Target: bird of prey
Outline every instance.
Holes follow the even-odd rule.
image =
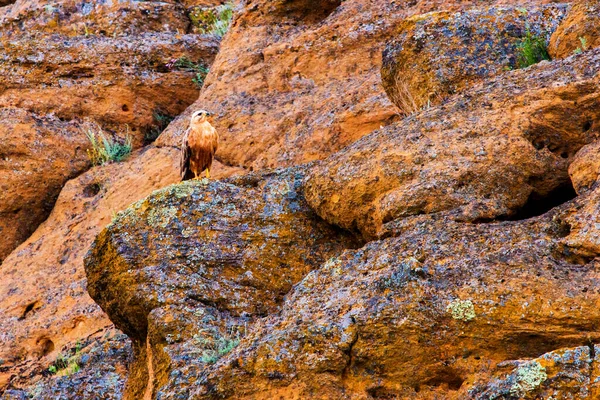
[[[219,137],[217,131],[210,123],[207,118],[212,114],[202,109],[194,112],[191,118],[190,125],[183,137],[181,149],[181,161],[180,168],[182,181],[193,179],[197,179],[205,170],[207,178],[210,178],[210,171],[215,153],[217,150]]]

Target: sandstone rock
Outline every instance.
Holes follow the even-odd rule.
[[[585,146],[578,152],[576,154],[572,162],[569,166],[568,171],[575,190],[580,194],[590,189],[596,182],[600,174],[600,142],[597,141]]]
[[[265,399],[280,398],[341,399],[374,398],[430,399],[467,399],[477,386],[476,380],[495,371],[509,360],[524,360],[508,380],[519,392],[515,398],[549,398],[520,396],[540,387],[549,395],[556,388],[561,399],[597,398],[596,371],[583,380],[574,382],[558,370],[575,370],[574,380],[595,368],[579,350],[542,355],[557,349],[598,342],[600,318],[597,308],[600,278],[597,259],[586,264],[573,264],[560,246],[579,234],[568,230],[568,218],[598,218],[582,205],[600,205],[600,190],[595,190],[542,216],[523,221],[482,224],[456,222],[440,215],[412,217],[397,223],[396,237],[370,243],[360,250],[348,251],[312,272],[287,295],[281,314],[261,320],[238,345],[203,374],[202,384],[193,386],[189,399]],[[478,399],[491,399],[482,393],[497,393],[481,391]],[[585,393],[588,397],[576,397],[576,393]]]
[[[4,361],[0,373],[0,381],[17,382],[21,376],[30,376],[22,371],[34,371],[47,368],[52,358],[64,347],[74,347],[78,340],[82,341],[92,333],[110,324],[107,318],[86,292],[83,258],[94,238],[109,223],[116,213],[155,190],[179,181],[179,149],[151,147],[133,154],[128,161],[94,168],[65,185],[48,219],[0,265],[1,280],[0,293],[0,359]],[[230,175],[236,171],[216,163],[213,173],[217,178]]]
[[[551,37],[549,48],[550,55],[554,58],[563,58],[568,57],[576,53],[584,52],[600,45],[600,1],[596,0],[583,0],[575,3],[568,15]]]
[[[171,33],[148,33],[135,36],[111,38],[100,36],[79,37],[26,35],[0,40],[3,50],[0,54],[0,106],[20,107],[42,114],[52,113],[63,119],[91,117],[107,129],[133,136],[137,145],[141,144],[148,133],[156,124],[157,114],[176,116],[197,98],[198,88],[193,80],[195,73],[166,68],[171,60],[185,57],[192,61],[209,65],[218,50],[218,39],[205,37],[199,40],[198,35],[186,35],[176,36]]]
[[[502,7],[478,9],[459,13],[438,12],[415,16],[407,19],[400,24],[393,40],[388,43],[384,51],[381,73],[384,88],[390,99],[397,105],[401,112],[407,115],[417,111],[425,106],[439,103],[449,95],[464,91],[474,83],[482,81],[507,70],[517,68],[519,53],[518,47],[528,34],[548,41],[568,10],[567,4],[560,4],[541,7],[525,8],[521,7]]]
[[[36,371],[36,375],[26,376],[20,376],[21,388],[12,387],[6,390],[0,396],[1,400],[50,399],[95,399],[116,400],[121,399],[127,375],[127,366],[131,361],[131,349],[130,342],[124,334],[113,328],[100,331],[77,343],[76,347],[61,352],[62,359],[57,359],[52,363],[57,372],[51,372],[46,369],[42,371]]]
[[[142,398],[144,393],[159,397],[171,390],[176,390],[184,397],[204,369],[245,333],[247,327],[258,317],[273,313],[290,288],[316,266],[355,243],[350,237],[333,229],[316,217],[298,191],[305,173],[304,167],[259,175],[252,175],[220,182],[190,181],[161,190],[123,212],[96,239],[85,262],[89,293],[110,317],[113,322],[133,339],[136,356],[127,391],[129,398]]]
[[[17,35],[30,32],[59,33],[70,35],[101,35],[110,36],[127,34],[131,35],[143,32],[157,32],[166,31],[174,33],[185,33],[189,24],[185,14],[186,9],[174,1],[109,1],[83,2],[75,0],[56,0],[51,3],[35,0],[17,0],[11,6],[0,9],[0,29],[12,35]]]
[[[86,152],[88,141],[85,134],[86,129],[91,129],[91,125],[74,122],[64,122],[55,117],[41,117],[21,109],[0,108],[0,186],[0,264],[5,257],[31,234],[40,223],[44,221],[52,209],[54,203],[64,183],[68,180],[89,168],[89,162]]]
[[[452,214],[457,220],[480,221],[507,218],[522,218],[540,213],[551,207],[555,197],[562,201],[574,196],[567,171],[570,161],[579,149],[597,138],[600,118],[600,51],[594,49],[579,57],[551,63],[542,63],[527,69],[507,72],[484,84],[475,87],[470,93],[457,96],[440,106],[423,112],[370,134],[323,162],[308,175],[305,191],[307,201],[325,220],[344,228],[361,231],[368,238],[384,235],[386,223],[413,215],[443,212]]]
[[[222,138],[219,157],[225,164],[254,169],[295,165],[325,157],[343,148],[363,136],[398,119],[395,109],[380,85],[381,52],[386,41],[394,36],[397,26],[408,16],[435,10],[455,11],[479,5],[482,1],[421,1],[413,2],[378,0],[330,0],[319,2],[308,0],[280,1],[260,0],[247,4],[236,16],[232,28],[222,43],[222,49],[213,65],[200,98],[159,139],[159,145],[176,145],[194,109],[205,108],[217,114],[215,121]],[[488,7],[497,3],[493,1],[484,3]]]
[[[554,399],[558,400],[577,399],[594,399],[600,397],[599,372],[597,365],[599,361],[600,347],[592,344],[586,346],[558,350],[528,361],[523,360],[501,363],[493,378],[488,383],[474,388],[470,393],[469,399],[510,399],[518,397],[520,399]]]

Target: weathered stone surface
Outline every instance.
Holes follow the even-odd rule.
[[[475,6],[512,3],[509,1],[490,2],[472,1],[420,1],[414,2],[379,0],[372,1],[356,0],[314,2],[310,0],[294,1],[259,0],[248,4],[240,10],[228,35],[223,39],[221,51],[212,67],[203,91],[195,104],[159,138],[158,144],[178,144],[194,108],[206,108],[217,114],[215,122],[222,138],[219,157],[225,164],[254,169],[295,165],[328,156],[367,134],[398,119],[397,110],[388,99],[380,83],[381,53],[387,40],[393,38],[397,27],[407,17],[429,11],[456,11]],[[518,4],[538,4],[546,1],[531,1]]]
[[[576,53],[584,52],[600,45],[600,1],[596,0],[582,0],[576,2],[567,17],[553,34],[549,46],[549,53],[554,58],[563,58],[568,57]]]
[[[142,32],[155,32],[166,31],[174,33],[185,33],[189,24],[185,14],[185,8],[177,2],[169,0],[165,1],[138,1],[140,0],[83,2],[76,0],[56,0],[51,3],[37,0],[18,0],[11,6],[0,9],[0,29],[11,35],[17,35],[29,32],[60,33],[72,36],[81,35],[102,35],[107,36],[136,34]]]
[[[518,65],[518,47],[528,34],[548,40],[566,14],[569,7],[565,4],[540,7],[499,7],[479,9],[456,13],[446,12],[438,12],[415,16],[405,20],[399,25],[397,33],[384,49],[381,73],[384,88],[390,99],[397,105],[401,112],[408,115],[425,106],[439,103],[449,95],[463,91],[474,84],[510,69],[515,69]]]
[[[90,165],[86,152],[88,141],[85,134],[87,129],[91,129],[91,125],[77,122],[64,122],[55,117],[41,117],[22,109],[0,108],[0,186],[0,263],[5,257],[31,234],[39,224],[47,218],[64,183],[71,178],[86,170]]]
[[[20,107],[42,114],[52,113],[63,119],[90,117],[107,129],[133,136],[136,145],[140,145],[149,131],[156,123],[156,114],[176,116],[197,98],[199,89],[192,81],[195,73],[166,68],[166,64],[175,59],[185,57],[192,61],[210,65],[218,49],[218,41],[214,38],[205,37],[201,38],[197,35],[174,35],[170,33],[144,33],[139,35],[122,37],[46,35],[23,34],[15,38],[0,38],[0,97],[0,106]]]
[[[50,216],[28,239],[6,258],[0,268],[1,283],[0,292],[0,359],[4,361],[0,373],[0,381],[10,382],[25,374],[23,370],[38,371],[41,367],[46,368],[62,347],[74,347],[77,341],[110,324],[107,318],[87,294],[83,258],[97,234],[110,223],[115,213],[157,189],[179,181],[179,150],[170,148],[148,148],[135,154],[126,162],[96,167],[67,183],[63,189]],[[230,175],[236,171],[216,163],[213,173],[218,178]]]
[[[205,373],[202,384],[193,388],[190,399],[236,398],[240,399],[304,398],[319,399],[395,398],[410,399],[467,399],[476,379],[489,374],[498,364],[508,360],[527,360],[557,349],[597,342],[600,338],[597,305],[600,300],[598,261],[573,264],[566,249],[581,233],[568,231],[568,221],[572,218],[597,218],[599,212],[581,206],[600,205],[600,190],[595,190],[542,216],[527,220],[487,224],[462,223],[440,216],[417,216],[396,223],[396,237],[370,243],[360,250],[346,252],[311,273],[287,295],[280,316],[266,318],[253,327],[240,344]],[[574,385],[559,373],[554,374],[553,354],[531,362],[545,363],[547,377],[543,387],[565,388],[563,395],[574,391]],[[595,393],[591,378],[587,388],[578,388],[579,392]]]
[[[303,167],[259,175],[252,175],[221,182],[193,181],[168,187],[135,204],[124,212],[97,237],[86,260],[89,293],[110,317],[113,322],[133,339],[136,357],[127,392],[131,398],[140,398],[144,392],[160,397],[164,386],[180,392],[183,397],[209,362],[209,346],[226,335],[235,338],[244,334],[244,327],[256,318],[275,312],[284,295],[312,269],[355,243],[350,237],[333,229],[315,216],[300,194],[299,188],[305,173]]]
[[[600,377],[597,365],[600,360],[600,347],[596,345],[591,345],[567,349],[563,349],[545,354],[535,359],[526,361],[514,361],[501,363],[493,378],[486,384],[481,385],[471,390],[469,394],[469,399],[487,400],[492,399],[549,399],[562,400],[595,399],[600,397]]]
[[[113,328],[103,329],[78,342],[75,348],[65,349],[61,354],[63,362],[58,359],[54,360],[52,365],[56,368],[56,372],[51,372],[46,368],[32,372],[27,370],[0,395],[0,399],[5,400],[48,399],[93,399],[116,400],[121,399],[127,375],[127,367],[131,361],[131,348],[129,339],[122,333]]]
[[[579,152],[577,152],[570,165],[568,171],[575,190],[579,193],[582,193],[590,189],[596,182],[600,174],[600,141],[597,141],[583,147]]]
[[[537,203],[552,197],[555,190],[563,190],[562,196],[571,191],[567,170],[570,162],[579,149],[597,138],[600,118],[600,51],[594,49],[581,56],[551,63],[542,63],[527,69],[507,72],[463,95],[458,96],[438,107],[423,112],[375,132],[329,158],[312,171],[307,179],[305,194],[309,203],[325,220],[348,229],[359,230],[368,238],[385,234],[384,224],[399,218],[426,213],[448,212],[458,220],[479,221],[502,218],[518,218],[523,211],[534,212]]]

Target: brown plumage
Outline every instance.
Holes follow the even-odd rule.
[[[182,141],[181,152],[181,175],[182,181],[196,179],[205,171],[208,178],[210,178],[210,171],[214,156],[217,150],[219,137],[215,129],[207,119],[211,114],[204,110],[200,110],[193,113],[190,123],[190,126],[185,133]]]

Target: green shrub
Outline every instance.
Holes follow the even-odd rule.
[[[588,45],[587,39],[584,37],[579,37],[579,39],[581,44],[582,45],[575,50],[574,49],[574,54],[581,54],[585,51],[587,51],[589,46]]]
[[[219,37],[223,37],[229,29],[233,15],[233,3],[225,3],[227,4],[212,8],[195,7],[190,13],[190,18],[193,25],[197,28],[200,33],[207,34],[212,34]]]
[[[519,44],[517,48],[518,52],[517,59],[517,68],[525,68],[545,60],[549,60],[551,59],[548,53],[546,41],[543,37],[533,35],[528,29],[526,35]]]
[[[81,367],[80,362],[80,353],[82,346],[78,341],[77,343],[72,356],[67,356],[62,353],[59,354],[53,365],[51,365],[48,369],[49,372],[54,375],[65,376],[69,376],[76,373],[80,371]]]
[[[205,363],[209,364],[213,364],[232,350],[240,343],[240,337],[239,333],[233,335],[233,332],[229,332],[226,336],[221,335],[218,331],[213,329],[209,335],[203,335],[205,331],[201,331],[201,335],[194,335],[194,339],[204,348],[201,354],[200,360]]]
[[[149,144],[155,141],[158,137],[174,119],[174,117],[170,115],[159,112],[155,112],[153,115],[154,123],[145,133],[145,143]]]
[[[200,63],[196,63],[190,60],[185,56],[175,60],[173,60],[166,65],[170,69],[176,68],[181,71],[192,72],[196,74],[192,80],[200,89],[203,85],[206,77],[210,69],[204,65]]]
[[[127,135],[124,142],[122,143],[111,137],[107,137],[101,130],[98,134],[88,130],[87,136],[91,144],[91,148],[87,152],[89,158],[93,165],[102,165],[111,162],[118,162],[122,161],[128,157],[132,150],[131,136]]]

